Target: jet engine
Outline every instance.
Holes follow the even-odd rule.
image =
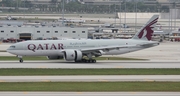
[[[46,57],[50,60],[63,59],[63,56],[48,56]]]
[[[69,61],[73,61],[73,60],[77,61],[82,60],[82,56],[83,56],[81,51],[77,50],[67,50],[64,52],[64,56],[65,60]]]

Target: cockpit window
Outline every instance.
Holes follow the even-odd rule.
[[[15,46],[10,46],[10,48],[15,48]]]

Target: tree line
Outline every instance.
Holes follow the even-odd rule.
[[[81,4],[80,2],[76,1],[77,2],[73,2],[65,3],[64,6],[64,12],[67,13],[107,13],[124,12],[169,12],[169,10],[168,6],[163,6],[159,3],[158,2],[155,4],[151,5],[147,5],[142,2],[122,2],[120,6],[120,4],[115,5],[99,5]],[[32,4],[32,2],[30,1],[22,0],[24,1],[18,0],[3,0],[0,3],[2,6],[0,7],[15,7],[15,10],[9,10],[12,11],[22,11],[18,9],[19,7],[28,8],[29,10],[29,12],[36,11],[36,9],[40,9],[37,11],[44,12],[62,12],[63,8],[63,2],[57,2],[57,0],[52,0],[48,3],[50,4]]]

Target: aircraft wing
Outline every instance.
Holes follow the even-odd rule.
[[[158,42],[151,42],[153,43],[141,44],[136,46],[140,46],[145,47],[156,45],[160,45],[159,44]]]
[[[107,52],[111,50],[113,50],[117,49],[118,50],[122,48],[127,48],[140,47],[147,47],[148,49],[149,46],[153,46],[155,44],[160,44],[158,43],[153,42],[151,43],[140,44],[128,45],[122,45],[110,46],[96,47],[91,48],[77,49],[83,53],[96,52],[101,52],[99,51]],[[65,51],[66,50],[61,50],[61,52]]]
[[[80,51],[85,52],[99,51],[100,50],[107,51],[116,49],[127,48],[136,47],[138,45],[124,45],[120,46],[122,45],[118,45],[116,46],[112,46],[98,47],[92,48],[80,49]]]

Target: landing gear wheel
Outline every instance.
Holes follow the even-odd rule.
[[[88,59],[83,59],[79,61],[74,60],[76,61],[75,62],[88,63],[96,63],[96,60],[95,59],[91,59],[87,60]]]
[[[23,61],[22,56],[17,55],[18,59],[19,57],[19,62],[22,63],[23,63]]]
[[[20,59],[19,62],[22,63],[23,63],[23,59]]]
[[[90,60],[89,59],[89,63],[92,63],[94,61]]]
[[[92,63],[96,63],[96,60],[92,60]]]
[[[87,60],[86,64],[87,63],[96,63],[96,60],[92,59],[93,60]]]
[[[80,61],[85,62],[86,62],[86,59],[83,59]]]

